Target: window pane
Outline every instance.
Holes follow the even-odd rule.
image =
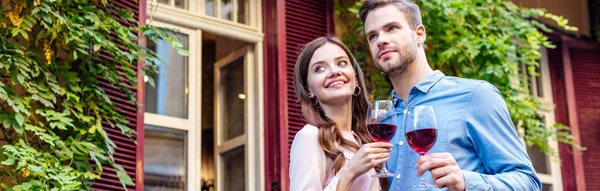
[[[220,104],[222,120],[221,122],[223,126],[223,139],[228,140],[244,134],[245,120],[245,91],[244,83],[245,85],[244,72],[244,57],[241,57],[220,69],[220,88],[222,91],[220,97],[221,99]]]
[[[215,16],[215,4],[214,0],[205,0],[205,15],[210,16]]]
[[[238,9],[237,16],[237,22],[240,23],[244,24],[248,24],[247,18],[248,20],[248,15],[247,15],[249,11],[248,10],[248,4],[246,0],[237,0]]]
[[[156,126],[146,125],[145,128],[145,138],[144,147],[147,152],[144,152],[144,183],[146,190],[175,191],[182,191],[186,189],[187,167],[186,160],[187,156],[186,149],[186,138],[187,136],[185,131],[175,130]]]
[[[544,184],[546,183],[542,184],[542,191],[551,191],[553,190],[553,186],[550,184]]]
[[[232,11],[233,5],[231,0],[221,0],[221,10],[220,8],[221,14],[221,19],[230,20],[232,20]]]
[[[151,42],[148,43],[148,47],[157,53],[159,57],[162,61],[157,62],[159,75],[151,76],[155,83],[155,87],[153,87],[148,83],[146,83],[146,112],[175,117],[183,118],[187,118],[188,104],[188,57],[179,55],[176,50],[172,48],[167,41],[159,41],[155,43]],[[180,35],[183,43],[184,49],[188,49],[188,37],[185,35]]]
[[[537,89],[536,88],[537,94],[537,96],[543,98],[544,96],[544,92],[542,79],[541,66],[539,67],[537,67],[536,72],[538,75],[535,77]]]
[[[158,0],[158,2],[162,4],[169,5],[169,0]]]
[[[187,0],[175,0],[175,7],[181,8],[184,9],[188,9]]]
[[[548,157],[543,153],[539,150],[541,149],[535,145],[532,146],[527,148],[527,151],[532,161],[534,167],[537,172],[537,173],[550,174],[548,167],[548,160],[547,162]]]
[[[224,179],[224,190],[245,190],[245,157],[244,146],[231,150],[222,154],[223,165]]]

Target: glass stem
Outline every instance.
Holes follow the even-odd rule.
[[[422,176],[421,174],[420,181],[420,186],[426,186],[427,184],[424,176],[425,174],[424,172]],[[419,153],[420,157],[423,157],[424,155],[424,153]]]
[[[382,164],[381,173],[384,174],[388,174],[388,172],[386,166],[386,162],[383,162]]]

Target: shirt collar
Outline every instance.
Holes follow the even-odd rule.
[[[441,72],[442,71],[436,70],[430,74],[424,79],[422,80],[413,87],[416,88],[422,92],[424,93],[428,93],[431,88],[436,84],[443,78],[446,76]],[[395,98],[399,98],[393,89],[392,91],[392,97]]]

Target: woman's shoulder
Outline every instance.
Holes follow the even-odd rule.
[[[306,140],[317,139],[318,137],[318,128],[315,126],[308,124],[307,124],[296,134],[294,140]]]
[[[296,134],[292,143],[291,148],[291,155],[293,156],[300,153],[303,157],[308,157],[305,155],[311,155],[311,153],[318,154],[314,156],[324,157],[325,155],[319,143],[318,136],[318,128],[314,126],[310,125],[306,125]]]

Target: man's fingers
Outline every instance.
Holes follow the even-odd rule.
[[[433,153],[425,155],[419,158],[420,159],[416,162],[418,163],[422,163],[430,159],[435,158],[443,158],[454,157],[451,154],[446,152],[447,153]]]
[[[455,171],[455,168],[452,166],[444,166],[439,168],[433,169],[430,171],[432,175],[432,179],[435,180],[445,176]]]
[[[451,173],[447,175],[437,179],[434,179],[434,182],[437,187],[442,188],[446,187],[450,188],[455,187],[460,183],[460,178],[462,178],[457,175],[459,174]]]
[[[445,159],[447,158],[452,160],[454,165],[456,163],[454,158],[453,157],[450,153],[431,153],[433,154],[428,154],[421,157],[417,160],[416,167],[419,168],[419,166],[428,161],[432,159]]]
[[[417,174],[418,176],[422,175],[425,171],[442,167],[455,164],[455,160],[452,158],[431,158],[420,164],[418,162],[416,166],[417,168]]]

